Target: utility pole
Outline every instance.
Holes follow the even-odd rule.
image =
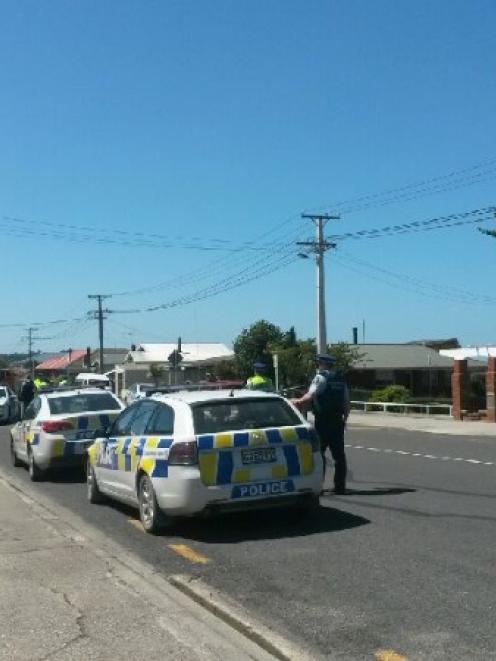
[[[33,333],[34,333],[40,329],[35,326],[27,328],[27,335],[20,339],[27,339],[28,343],[28,359],[30,367],[30,374],[32,379],[34,379],[34,362],[33,341],[34,339],[39,340],[43,340],[52,339],[49,337],[33,337]]]
[[[317,337],[317,353],[325,353],[327,349],[326,322],[325,305],[325,285],[324,262],[324,255],[327,250],[336,248],[336,244],[325,240],[323,235],[323,231],[325,223],[330,220],[337,220],[341,216],[334,216],[327,214],[301,214],[302,219],[311,219],[316,227],[316,241],[297,242],[297,245],[304,246],[314,253],[317,268],[316,301]],[[300,256],[309,256],[305,254]]]
[[[27,330],[28,334],[28,349],[30,369],[31,378],[34,379],[34,364],[32,347],[33,341],[33,337],[32,333],[37,329],[33,327],[29,327]]]
[[[98,309],[89,313],[95,316],[92,318],[98,319],[99,325],[99,355],[100,373],[103,373],[104,369],[103,337],[103,327],[104,313],[109,313],[110,310],[102,308],[102,300],[110,297],[112,295],[95,294],[91,295],[87,295],[89,299],[96,299],[98,303]]]

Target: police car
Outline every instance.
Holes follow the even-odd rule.
[[[138,508],[144,529],[152,534],[169,525],[177,516],[191,516],[211,512],[295,505],[305,508],[317,506],[322,483],[322,460],[315,432],[293,405],[279,395],[241,390],[225,391],[202,391],[155,394],[130,406],[119,415],[104,437],[98,437],[88,451],[87,483],[88,499],[93,503],[101,502],[107,496]]]
[[[11,458],[14,466],[28,465],[30,478],[34,481],[42,479],[48,469],[85,465],[87,448],[93,441],[93,431],[108,427],[124,407],[118,398],[110,392],[99,388],[73,389],[75,388],[46,390],[39,392],[25,410],[21,420],[11,428]]]

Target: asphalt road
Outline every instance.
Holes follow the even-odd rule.
[[[117,505],[92,506],[86,502],[84,484],[78,473],[37,484],[36,488],[51,496],[167,574],[187,573],[200,577],[256,613],[257,617],[275,630],[312,648],[315,657],[352,660],[371,659],[381,650],[391,650],[399,656],[377,656],[383,659],[496,659],[496,441],[489,437],[461,437],[352,426],[347,433],[350,493],[345,496],[323,495],[319,512],[307,521],[281,511],[224,516],[214,520],[182,522],[171,535],[153,538],[140,530],[134,511]],[[27,471],[10,467],[7,428],[0,428],[0,466],[21,479],[28,481]],[[170,545],[185,545],[187,559],[171,549]],[[207,564],[194,563],[203,556]]]

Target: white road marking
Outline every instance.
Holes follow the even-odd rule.
[[[387,454],[397,454],[405,456],[418,457],[434,460],[461,462],[477,465],[492,466],[496,465],[496,462],[489,461],[485,462],[481,460],[461,457],[455,457],[443,456],[441,457],[429,454],[416,453],[388,448],[383,449],[374,447],[366,447],[359,445],[345,444],[345,448],[356,449],[362,449],[367,451],[376,452]]]

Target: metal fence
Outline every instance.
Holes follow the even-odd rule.
[[[414,413],[428,415],[435,414],[452,416],[452,405],[444,404],[425,404],[386,402],[360,401],[350,401],[352,410],[360,410],[365,412],[376,411],[380,411],[392,413],[399,413],[403,414]]]

